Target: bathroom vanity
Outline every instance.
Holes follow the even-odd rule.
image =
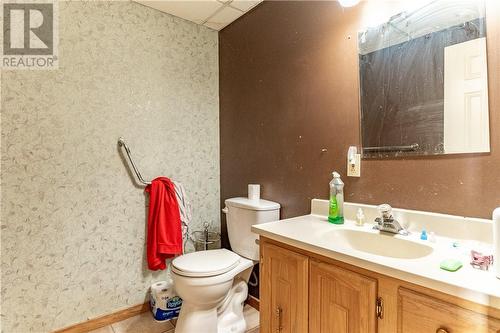
[[[260,300],[261,332],[315,332],[444,333],[465,333],[500,332],[500,280],[496,278],[493,271],[483,271],[472,268],[467,260],[469,248],[489,249],[491,244],[491,222],[487,220],[469,219],[438,214],[399,210],[395,214],[410,230],[410,236],[381,234],[372,228],[373,224],[369,223],[361,228],[348,218],[362,206],[370,222],[375,213],[374,206],[346,204],[346,224],[340,227],[326,222],[325,212],[327,201],[313,200],[311,215],[253,226],[253,231],[260,235],[261,286]],[[456,272],[448,272],[439,268],[439,262],[451,257],[461,260],[464,266]],[[422,228],[436,232],[437,237],[435,243],[420,240],[418,231]]]

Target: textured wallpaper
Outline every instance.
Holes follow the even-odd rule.
[[[150,282],[163,279],[166,272],[152,273],[146,269],[145,246],[146,198],[141,187],[135,185],[116,144],[118,136],[126,137],[145,179],[163,175],[183,182],[193,205],[193,230],[208,220],[219,230],[218,36],[216,32],[131,2],[60,2],[59,45],[60,69],[53,71],[10,71],[2,73],[1,120],[2,185],[1,189],[2,333],[46,332],[143,302]]]

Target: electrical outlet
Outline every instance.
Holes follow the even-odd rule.
[[[352,177],[360,177],[361,170],[361,154],[354,154],[354,162],[356,163],[352,164],[351,164],[348,159],[347,163],[347,176]]]

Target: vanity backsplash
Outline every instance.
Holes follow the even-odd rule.
[[[394,218],[400,222],[403,226],[411,232],[420,232],[425,229],[428,232],[433,232],[439,236],[444,236],[458,240],[462,239],[473,240],[486,243],[493,243],[493,225],[492,220],[458,216],[429,212],[420,211],[397,208],[393,208]],[[365,223],[374,223],[374,221],[379,215],[376,205],[371,205],[356,203],[344,202],[344,217],[348,220],[355,220],[358,209],[361,208],[365,216]],[[324,217],[328,217],[328,200],[316,199],[312,199],[311,204],[311,214]]]

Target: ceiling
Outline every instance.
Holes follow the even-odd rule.
[[[231,23],[260,3],[263,0],[173,0],[154,0],[150,1],[134,0],[136,2],[172,15],[182,18],[218,31]]]

